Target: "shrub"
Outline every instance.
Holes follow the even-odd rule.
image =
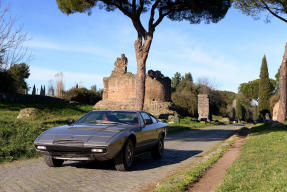
[[[28,88],[28,86],[25,80],[30,76],[29,67],[27,64],[23,63],[19,64],[15,64],[11,66],[8,70],[4,69],[0,69],[0,92],[12,92],[25,93],[25,92]]]
[[[85,88],[79,88],[75,87],[65,92],[64,93],[64,99],[68,100],[69,101],[73,101],[86,104],[94,104],[98,102],[98,101],[102,99],[101,93],[93,90],[89,90]]]
[[[40,125],[30,123],[20,120],[13,120],[1,117],[0,118],[0,128],[1,126],[0,133],[0,162],[3,161],[10,161],[18,159],[24,157],[32,157],[37,155],[37,153],[33,145],[33,142],[35,139],[42,131],[40,128]]]

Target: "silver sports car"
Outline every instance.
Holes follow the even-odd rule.
[[[44,154],[44,158],[47,165],[51,167],[58,167],[62,165],[65,160],[73,160],[77,161],[86,160],[97,160],[101,161],[114,159],[114,161],[116,170],[124,171],[130,169],[134,160],[134,156],[145,152],[150,151],[153,158],[158,160],[162,157],[164,150],[164,139],[166,135],[167,124],[160,122],[150,114],[143,111],[91,111],[75,122],[71,118],[68,125],[52,128],[44,132],[35,139],[34,144],[37,150]]]

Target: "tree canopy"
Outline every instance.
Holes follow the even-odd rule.
[[[259,79],[255,79],[257,80],[249,81],[248,83],[244,83],[240,84],[239,91],[239,93],[241,93],[246,97],[251,100],[254,99],[257,101],[258,101],[259,82]]]
[[[250,82],[240,84],[239,89],[239,93],[243,94],[246,98],[250,100],[254,99],[254,100],[258,101],[259,93],[259,79],[255,79],[257,80],[249,81]],[[272,93],[277,91],[277,80],[271,79],[269,79],[270,84]]]
[[[176,72],[172,78],[171,83],[171,84],[172,91],[176,91],[175,90],[181,81],[181,74],[178,72]]]
[[[261,15],[267,11],[268,11],[269,14],[265,15],[268,22],[269,20],[269,16],[270,14],[283,21],[287,23],[287,19],[286,15],[287,11],[287,1],[285,0],[233,0],[234,2],[235,7],[239,9],[244,13],[251,16],[255,17],[256,19],[260,18]]]
[[[90,15],[92,7],[97,7],[101,9],[105,9],[107,11],[113,11],[117,9],[124,13],[125,15],[134,20],[140,20],[140,15],[145,12],[151,10],[151,20],[149,22],[149,28],[154,29],[161,21],[165,16],[174,21],[178,21],[187,20],[191,23],[199,23],[203,20],[208,23],[211,22],[217,22],[222,19],[225,15],[231,4],[230,0],[208,0],[210,1],[202,0],[57,0],[58,6],[61,11],[67,14],[71,14],[77,12],[86,12]],[[155,14],[156,8],[158,11],[158,20],[153,22],[153,18]],[[144,32],[143,26],[135,26]]]

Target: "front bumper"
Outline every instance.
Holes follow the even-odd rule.
[[[101,161],[113,159],[114,158],[114,154],[113,150],[112,150],[106,146],[102,146],[90,148],[82,147],[59,146],[54,146],[53,145],[49,146],[46,146],[46,150],[38,150],[36,145],[37,152],[38,151],[42,154],[51,156],[56,159],[69,160],[75,161],[88,160],[97,160]],[[103,152],[94,152],[90,151],[94,148],[99,149],[104,149]]]

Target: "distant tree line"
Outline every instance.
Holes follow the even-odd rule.
[[[259,79],[240,84],[237,97],[236,108],[236,117],[238,120],[251,121],[260,121],[264,120],[269,117],[271,119],[272,109],[275,104],[279,99],[279,93],[278,95],[279,87],[279,71],[275,76],[276,80],[269,78],[268,66],[266,56],[264,56],[262,60]]]
[[[43,86],[41,85],[40,91],[39,95],[44,96],[46,95],[46,90],[45,85]],[[37,95],[37,91],[35,86],[34,84],[32,91],[32,95]]]
[[[172,93],[172,100],[175,105],[175,109],[180,115],[185,116],[198,117],[198,94],[208,94],[210,99],[211,108],[212,114],[230,118],[232,119],[234,115],[232,108],[232,103],[236,96],[236,94],[232,92],[215,90],[210,81],[206,79],[199,80],[197,83],[194,83],[191,73],[187,73],[184,75],[179,74],[181,73],[176,72],[172,79],[171,83]]]

